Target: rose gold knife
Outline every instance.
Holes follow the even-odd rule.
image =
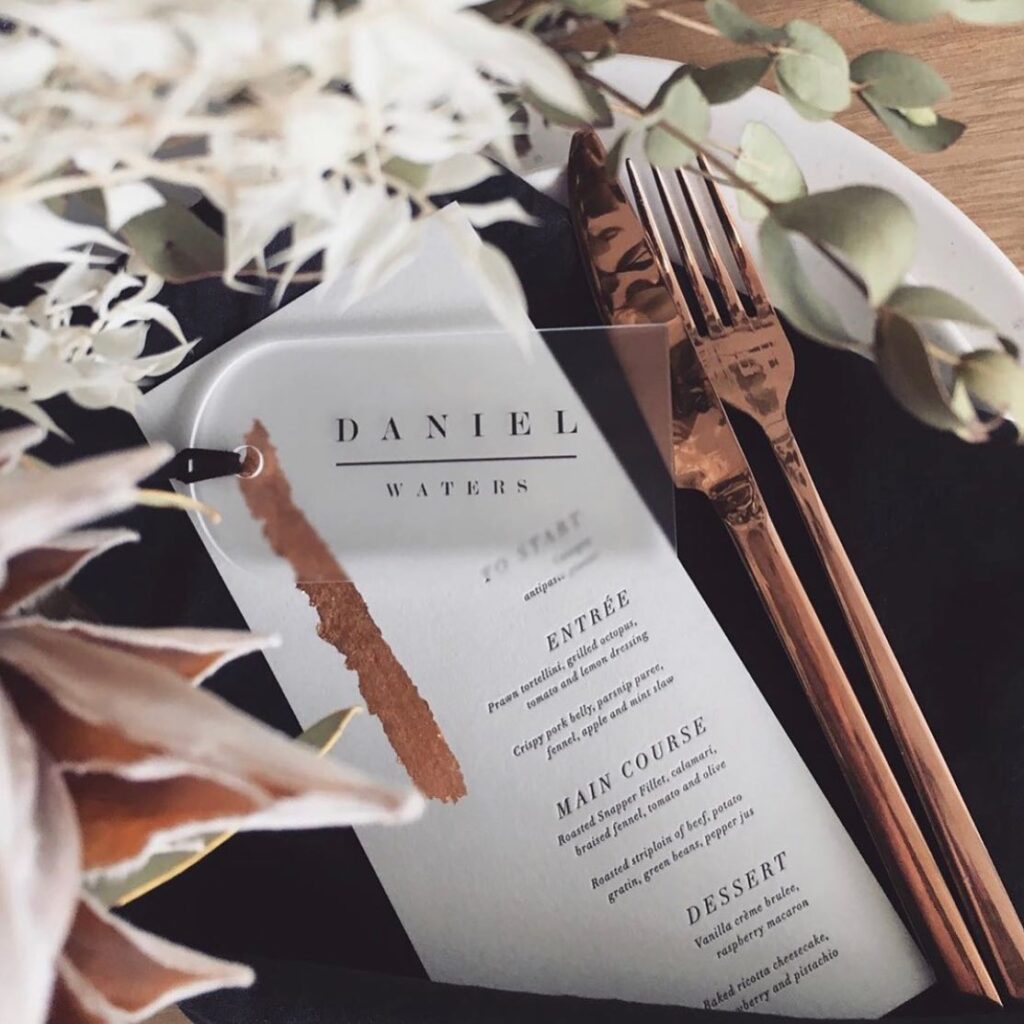
[[[605,174],[605,150],[594,132],[580,132],[574,137],[569,163],[570,209],[597,303],[608,324],[663,324],[669,336],[672,413],[672,466],[676,485],[704,493],[733,537],[824,731],[903,904],[922,941],[933,950],[959,991],[999,1003],[999,995],[943,875],[916,821],[774,527],[747,462],[700,358],[702,340],[674,275],[662,270],[669,265],[664,250],[658,251],[619,186]]]

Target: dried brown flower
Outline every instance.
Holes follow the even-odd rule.
[[[189,849],[205,835],[224,829],[288,828],[406,820],[422,806],[417,794],[392,790],[298,746],[196,686],[225,662],[266,643],[250,634],[210,630],[113,628],[75,621],[50,621],[30,609],[99,553],[137,537],[127,530],[66,531],[132,504],[137,480],[155,469],[169,454],[160,445],[78,462],[65,469],[28,471],[19,468],[19,458],[43,433],[33,428],[0,434],[0,965],[0,1001],[5,1019],[25,1023],[126,1024],[144,1020],[169,1003],[219,987],[245,985],[253,979],[249,968],[211,958],[150,935],[116,918],[82,889],[82,882],[124,874],[158,853]]]

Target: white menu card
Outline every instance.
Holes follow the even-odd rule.
[[[466,330],[487,320],[439,231],[419,259],[360,311],[334,317],[331,295],[307,295],[147,395],[139,418],[147,435],[181,446],[235,447],[259,420],[273,443],[297,507],[332,550],[366,614],[423,704],[456,771],[442,772],[423,820],[400,829],[362,828],[358,834],[426,968],[433,979],[526,990],[809,1016],[879,1016],[931,985],[930,970],[575,392],[538,335],[528,349],[500,330]],[[364,699],[373,666],[317,636],[318,613],[251,517],[237,479],[197,484],[196,494],[222,511],[222,525],[199,524],[200,535],[252,629],[282,636],[267,658],[302,724]],[[339,757],[397,782],[421,770],[383,713],[357,720],[342,739]],[[410,334],[422,307],[431,306],[430,339]]]

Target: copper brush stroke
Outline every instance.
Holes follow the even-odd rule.
[[[427,798],[450,802],[458,801],[467,791],[462,771],[427,703],[381,633],[356,585],[351,581],[323,539],[294,502],[292,492],[266,428],[257,419],[244,440],[263,454],[263,470],[255,477],[240,479],[240,486],[250,513],[262,524],[263,532],[275,553],[289,562],[296,576],[297,584],[319,616],[318,635],[344,656],[347,667],[357,673],[359,689],[369,712],[379,719],[391,745],[413,783]]]

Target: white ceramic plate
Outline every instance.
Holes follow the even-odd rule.
[[[712,136],[716,141],[736,146],[745,123],[754,119],[768,124],[784,139],[802,169],[812,191],[854,184],[877,184],[896,192],[913,207],[919,226],[918,251],[911,275],[912,280],[945,288],[978,307],[1002,330],[1021,339],[1024,334],[1024,276],[985,233],[951,202],[903,164],[855,134],[834,123],[814,124],[801,119],[780,96],[760,87],[736,101],[713,108]],[[600,75],[635,100],[645,104],[676,65],[667,60],[621,54],[598,66]],[[565,202],[565,165],[570,134],[562,130],[540,131],[528,168],[527,180],[553,197]],[[835,293],[836,279],[827,268],[808,266],[816,285]],[[743,225],[744,236],[757,256],[756,237],[750,225]],[[604,133],[607,142],[617,134],[611,129]],[[837,304],[842,308],[848,304],[837,294]],[[856,326],[855,314],[849,312],[851,326]]]

